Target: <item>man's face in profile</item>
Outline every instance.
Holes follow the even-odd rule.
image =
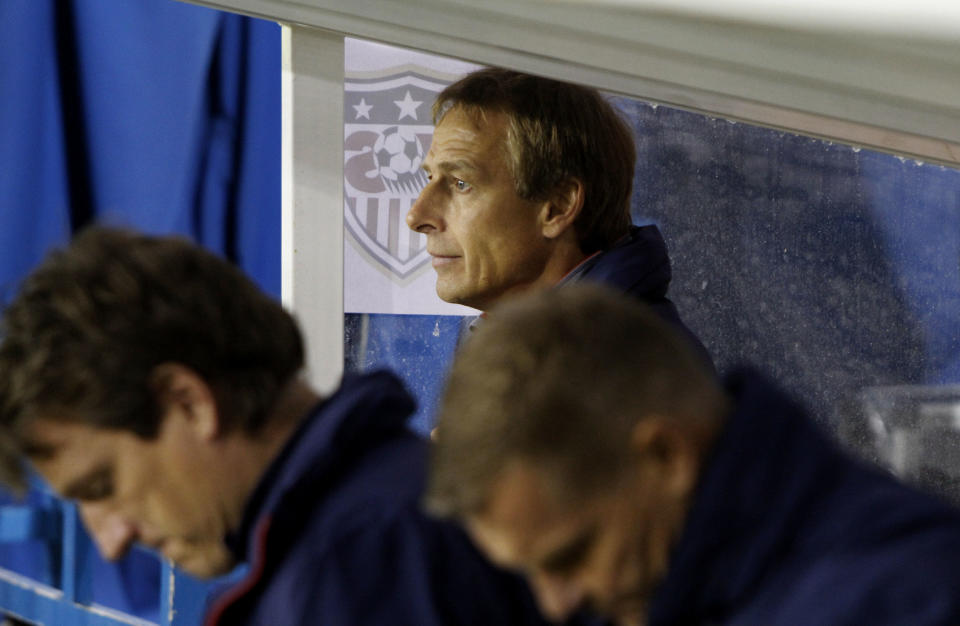
[[[526,200],[517,195],[514,178],[508,167],[507,116],[501,112],[487,112],[483,120],[477,120],[459,107],[453,107],[442,119],[435,129],[431,146],[423,165],[428,177],[428,183],[407,215],[409,228],[427,235],[427,245],[437,277],[437,293],[442,300],[485,310],[504,295],[525,290],[540,281],[549,251],[539,225],[544,204]]]
[[[528,463],[515,461],[506,466],[492,486],[490,500],[480,513],[466,517],[466,526],[478,546],[496,563],[522,572],[528,577],[542,611],[551,619],[562,620],[581,607],[588,607],[624,626],[643,625],[646,619],[647,604],[654,585],[662,574],[669,547],[669,533],[657,525],[657,506],[660,496],[656,489],[638,493],[636,481],[628,479],[604,492],[576,502],[559,499],[546,472]]]
[[[227,573],[235,563],[223,541],[226,531],[211,484],[203,478],[209,474],[204,465],[205,454],[182,416],[173,415],[169,412],[156,439],[145,440],[126,430],[100,428],[77,422],[41,418],[33,424],[29,433],[33,448],[39,451],[31,457],[32,464],[58,494],[77,503],[83,521],[103,556],[111,560],[120,558],[135,542],[152,548],[190,574],[205,578]]]

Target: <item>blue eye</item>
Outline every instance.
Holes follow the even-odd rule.
[[[464,192],[468,191],[473,187],[468,183],[460,179],[455,179],[455,186],[458,191]]]

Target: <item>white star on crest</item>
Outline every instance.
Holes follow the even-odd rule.
[[[370,110],[372,109],[372,105],[367,104],[362,97],[360,103],[356,105],[352,105],[356,112],[356,116],[355,119],[365,118],[369,120],[370,118]]]
[[[423,102],[413,100],[408,89],[405,95],[404,99],[399,101],[393,101],[400,109],[398,120],[402,120],[405,116],[409,116],[418,121],[417,112],[417,108]]]

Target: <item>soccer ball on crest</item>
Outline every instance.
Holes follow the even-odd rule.
[[[420,167],[423,161],[423,147],[416,133],[410,128],[393,126],[384,130],[377,139],[373,148],[373,152],[378,172],[385,181],[402,184],[418,182],[421,172]]]

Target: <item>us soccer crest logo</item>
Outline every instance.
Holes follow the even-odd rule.
[[[409,229],[405,221],[406,214],[427,181],[421,166],[432,137],[431,110],[436,94],[451,82],[452,78],[436,78],[425,68],[407,66],[385,75],[369,76],[348,75],[345,82],[344,171],[344,200],[345,224],[350,237],[366,252],[368,257],[397,279],[405,279],[430,263],[430,258],[426,251],[426,237]]]

